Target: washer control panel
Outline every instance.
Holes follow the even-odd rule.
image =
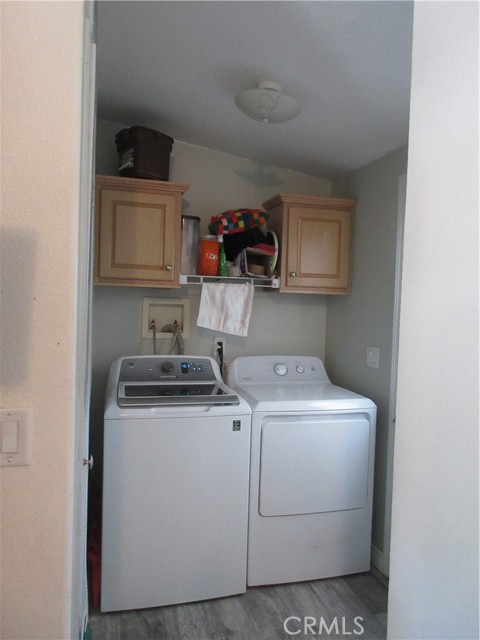
[[[125,358],[122,362],[120,372],[119,382],[149,382],[162,380],[169,381],[200,381],[204,382],[217,380],[216,374],[212,365],[212,359],[208,358],[177,356],[153,356],[148,358],[142,357]]]

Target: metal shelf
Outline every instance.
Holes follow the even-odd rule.
[[[215,283],[225,283],[242,284],[249,281],[257,288],[279,289],[280,283],[280,279],[275,277],[269,278],[260,278],[252,276],[229,277],[196,275],[190,275],[180,274],[180,285],[199,285],[210,282]]]

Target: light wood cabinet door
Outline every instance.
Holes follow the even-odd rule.
[[[351,293],[351,252],[353,216],[355,201],[342,199],[280,194],[262,205],[269,213],[269,228],[276,231],[279,236],[281,249],[280,266],[280,292],[318,293],[339,295]]]
[[[181,228],[181,198],[188,185],[166,182],[107,176],[96,176],[96,224],[95,283],[100,284],[151,287],[179,287]]]

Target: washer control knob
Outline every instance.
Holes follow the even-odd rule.
[[[296,367],[296,371],[301,374],[303,374],[305,372],[305,368],[304,365],[300,364],[299,363]]]
[[[166,361],[162,363],[161,368],[163,372],[168,374],[173,372],[174,368],[174,367],[173,363],[169,361]]]
[[[274,371],[277,375],[281,376],[285,376],[287,374],[288,370],[287,366],[282,363],[278,363],[274,365]]]

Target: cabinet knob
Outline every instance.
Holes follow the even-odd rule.
[[[172,265],[168,265],[170,264],[166,265],[166,270],[170,272],[170,271],[174,270],[173,269]]]
[[[296,277],[296,275],[297,275],[295,271],[292,271],[288,274],[292,277]]]

